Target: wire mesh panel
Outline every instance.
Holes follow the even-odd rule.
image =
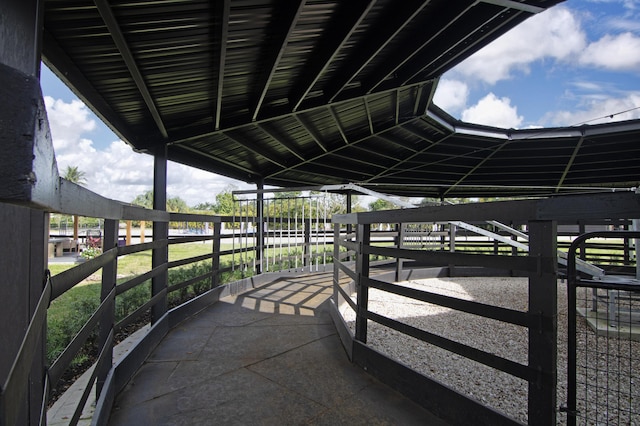
[[[618,275],[606,275],[597,279],[581,279],[576,273],[575,259],[578,247],[590,238],[635,238],[640,234],[626,231],[611,231],[584,234],[572,242],[569,252],[568,273],[568,327],[568,363],[567,404],[564,408],[567,413],[567,424],[572,425],[640,425],[640,280],[628,271]]]
[[[577,289],[577,310],[579,314],[576,318],[576,416],[577,424],[592,425],[608,424],[613,425],[640,425],[640,341],[640,286],[636,292],[616,289],[582,287]]]

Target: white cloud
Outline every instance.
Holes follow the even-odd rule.
[[[640,38],[628,32],[614,36],[607,34],[597,41],[589,45],[580,56],[580,63],[584,65],[589,65],[616,71],[635,70],[640,71]]]
[[[444,110],[451,114],[456,113],[463,109],[466,105],[469,93],[469,89],[466,83],[458,80],[445,79],[441,79],[438,84],[436,92],[434,96],[434,103]]]
[[[120,140],[111,142],[105,149],[96,149],[92,141],[84,136],[96,128],[96,121],[92,119],[89,110],[82,102],[75,100],[69,103],[48,97],[44,97],[59,171],[63,173],[67,166],[77,166],[79,170],[85,173],[87,188],[105,197],[130,203],[137,195],[153,189],[153,156],[136,153],[127,144]],[[256,188],[234,180],[197,169],[170,162],[168,166],[168,178],[167,191],[169,197],[181,197],[190,207],[202,202],[215,201],[215,195],[233,184],[243,189]]]
[[[632,92],[621,98],[608,97],[602,94],[584,97],[583,96],[579,109],[572,111],[557,111],[548,113],[543,120],[547,125],[556,126],[566,126],[579,125],[584,123],[593,124],[604,123],[634,119],[640,119],[640,92]]]
[[[44,99],[55,149],[64,149],[75,144],[81,140],[81,135],[92,131],[96,128],[96,122],[90,118],[90,112],[82,102],[77,100],[67,103],[61,100],[57,100],[45,95]]]
[[[553,7],[529,19],[482,49],[456,67],[456,71],[471,79],[477,79],[493,85],[498,81],[511,78],[515,70],[528,74],[530,63],[548,58],[563,60],[571,57],[583,50],[586,44],[586,36],[581,27],[580,22],[571,11],[563,7]]]
[[[497,98],[492,92],[486,96],[479,100],[477,104],[467,109],[462,112],[462,120],[466,122],[504,128],[518,128],[521,124],[524,117],[517,115],[517,108],[510,104],[510,99],[505,97],[501,98]]]

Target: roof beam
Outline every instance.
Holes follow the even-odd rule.
[[[379,134],[375,136],[389,143],[400,147],[408,150],[412,152],[418,152],[418,150],[409,143],[403,141],[399,141],[391,139],[390,137],[386,135]]]
[[[374,132],[373,123],[370,110],[368,103],[368,97],[363,97],[363,102],[365,109],[368,122],[369,126],[370,132],[373,136]]]
[[[123,140],[129,143],[136,143],[139,135],[133,134],[126,134],[121,131],[128,128],[122,120],[119,115],[114,112],[110,105],[95,88],[73,61],[48,31],[44,28],[43,33],[43,52],[48,53],[43,58],[48,67],[52,69],[59,79],[72,89],[73,93],[81,99],[85,104],[89,105],[92,111],[119,137]]]
[[[511,9],[515,9],[521,11],[530,13],[535,14],[539,13],[545,10],[545,8],[540,7],[523,3],[517,1],[509,0],[481,0],[481,2],[500,6]]]
[[[221,157],[212,155],[208,153],[192,147],[188,145],[176,145],[174,146],[170,145],[168,149],[170,153],[176,151],[183,150],[191,152],[196,154],[200,156],[208,158],[210,161],[219,163],[229,167],[231,171],[232,170],[240,170],[246,173],[251,176],[256,176],[260,174],[256,170],[252,170],[242,166],[234,162],[228,161]],[[207,170],[212,171],[210,167],[204,169]]]
[[[356,51],[361,53],[354,55],[354,59],[344,67],[328,85],[325,91],[329,102],[333,102],[336,98],[351,82],[397,35],[401,33],[410,22],[429,4],[431,0],[423,0],[419,1],[411,0],[403,0],[403,7],[399,8],[394,4],[390,3],[389,10],[385,11],[384,17],[387,22],[382,28],[377,27],[374,32],[367,35],[361,45]]]
[[[110,6],[106,0],[93,0],[108,30],[126,65],[154,120],[163,137],[167,138],[168,134],[158,110],[151,95],[129,47]]]
[[[347,145],[341,145],[329,151],[310,158],[300,163],[293,165],[282,170],[276,172],[264,177],[267,179],[274,177],[280,174],[294,169],[309,163],[312,163],[321,158],[332,154],[340,151],[340,150],[352,147],[364,141],[368,140],[373,136],[379,136],[384,133],[396,128],[398,126],[393,126],[377,131],[374,135],[366,136],[362,138],[352,142]],[[415,117],[406,121],[408,122],[419,119],[419,117]]]
[[[437,27],[433,22],[431,27],[423,32],[424,38],[421,43],[419,39],[412,43],[406,43],[405,51],[397,55],[400,57],[405,56],[397,64],[389,61],[385,62],[377,73],[363,82],[364,89],[366,93],[371,93],[379,86],[390,76],[394,74],[403,66],[420,52],[429,46],[431,42],[447,29],[468,13],[472,8],[476,6],[477,2],[468,3],[457,2],[453,3],[448,3],[440,12],[442,15],[439,21],[446,24],[441,27]]]
[[[271,130],[264,124],[257,124],[257,127],[265,133],[270,137],[281,145],[300,160],[304,160],[304,155],[300,152],[288,142]]]
[[[263,148],[253,142],[246,140],[242,141],[226,132],[223,132],[224,136],[246,149],[264,158],[268,161],[272,163],[281,168],[285,168],[285,165],[282,161],[275,158],[274,154],[269,152]]]
[[[359,0],[358,2],[352,1],[347,2],[348,7],[344,7],[335,14],[336,18],[331,29],[325,32],[327,35],[316,47],[310,57],[310,60],[301,75],[303,79],[294,89],[290,98],[290,102],[292,106],[292,111],[297,111],[301,104],[317,82],[329,66],[369,12],[376,2],[376,0],[371,0],[365,1]]]
[[[218,2],[219,6],[222,10],[217,10],[216,16],[220,16],[221,20],[219,23],[220,29],[219,33],[220,45],[220,51],[218,57],[218,74],[215,86],[215,103],[214,122],[215,130],[219,130],[220,126],[222,106],[222,99],[224,79],[224,72],[226,60],[227,44],[229,26],[230,4],[230,0],[224,0],[224,2]]]
[[[583,134],[579,139],[566,166],[560,179],[555,189],[555,192],[559,192],[569,171],[573,164],[576,158],[585,138]]]
[[[443,62],[436,68],[430,70],[429,75],[434,75],[439,70],[448,65],[453,61],[457,62],[466,57],[466,52],[470,51],[475,52],[475,46],[479,44],[484,45],[488,44],[493,38],[504,33],[501,28],[510,24],[516,19],[524,20],[528,16],[523,16],[523,12],[515,12],[507,19],[502,19],[501,15],[510,10],[506,8],[494,14],[491,18],[486,20],[487,23],[497,19],[501,19],[500,23],[490,30],[486,30],[483,26],[467,33],[466,37],[461,39],[455,44],[449,45],[447,50],[441,52],[430,60],[427,64],[416,64],[407,63],[402,71],[398,71],[402,86],[412,81],[421,79],[421,74],[439,60],[447,55],[451,51],[455,49],[459,46],[465,46],[457,54],[448,56],[448,59]],[[414,58],[426,57],[428,51],[423,52],[424,46]],[[482,34],[471,42],[466,41],[472,36],[479,32]],[[409,62],[417,62],[417,59],[415,59]]]
[[[428,150],[443,142],[454,134],[450,134],[445,136],[437,142],[433,142],[428,146],[414,153],[390,167],[386,170],[374,176],[370,179],[365,182],[370,182],[384,175],[389,175],[391,171],[406,163],[411,161],[414,158],[422,154]]]
[[[485,157],[475,166],[469,171],[461,178],[455,183],[448,188],[443,194],[444,197],[447,194],[458,185],[473,173],[490,159],[504,147],[511,142],[511,140],[507,140]]]
[[[341,136],[345,143],[345,144],[349,145],[350,143],[343,129],[338,117],[337,116],[335,112],[331,106],[326,107],[329,111]]]
[[[288,22],[287,31],[282,33],[280,38],[273,39],[272,49],[266,49],[270,56],[267,60],[264,69],[264,73],[257,78],[257,85],[256,85],[258,96],[252,108],[252,121],[256,121],[257,117],[279,63],[283,55],[289,40],[307,0],[300,0],[297,7],[291,7],[287,5],[280,10],[274,13],[277,22]],[[277,35],[278,31],[272,31],[272,34]],[[283,25],[276,24],[275,29]]]
[[[321,149],[326,153],[328,150],[326,146],[322,141],[320,136],[316,133],[314,129],[313,129],[297,114],[291,115],[295,118]]]
[[[400,105],[400,88],[398,88],[395,92],[394,101],[395,99],[395,125],[399,125]]]

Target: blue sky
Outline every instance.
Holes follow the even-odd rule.
[[[469,122],[507,128],[551,127],[598,123],[640,118],[640,0],[569,0],[529,19],[442,76],[434,102],[455,117]],[[41,78],[59,169],[63,170],[68,165],[78,166],[86,175],[88,188],[110,198],[129,201],[152,187],[152,160],[150,156],[135,153],[121,141],[44,66]],[[213,200],[216,193],[234,186],[245,189],[253,186],[180,165],[170,163],[168,173],[168,196],[180,196],[190,205]]]

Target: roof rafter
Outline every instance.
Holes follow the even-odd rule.
[[[441,27],[432,26],[434,31],[424,31],[424,38],[421,42],[417,41],[418,47],[408,45],[405,49],[402,59],[396,63],[384,63],[381,69],[374,75],[368,78],[363,84],[365,93],[371,93],[389,77],[393,75],[399,69],[416,55],[418,51],[422,51],[429,43],[472,9],[478,3],[460,3],[449,3],[448,7],[441,11],[442,15],[441,22],[447,23]],[[462,5],[462,10],[458,7]]]
[[[272,163],[281,168],[286,167],[283,161],[276,159],[274,154],[268,151],[259,145],[255,143],[248,140],[242,141],[235,137],[230,134],[230,132],[223,132],[224,136],[228,138],[239,145],[252,152],[264,158],[268,161]]]
[[[369,126],[370,132],[373,136],[374,132],[373,123],[369,106],[368,101],[368,97],[363,97],[363,102],[365,109],[368,122]]]
[[[382,27],[383,31],[378,30],[367,37],[366,40],[358,51],[361,52],[351,63],[346,65],[348,68],[337,74],[333,81],[330,82],[325,90],[329,102],[333,102],[336,98],[367,65],[416,17],[430,2],[430,0],[423,0],[419,1],[411,0],[402,0],[407,4],[411,3],[411,7],[402,8],[392,7],[389,14],[385,14],[386,25]]]
[[[453,133],[443,137],[443,138],[435,142],[433,142],[428,146],[416,152],[405,158],[383,172],[375,176],[367,182],[378,178],[384,175],[384,176],[389,175],[391,171],[406,163],[411,161],[414,158],[422,154],[428,150],[434,147],[443,142],[453,135]]]
[[[337,116],[335,112],[331,106],[328,106],[327,108],[331,115],[335,124],[335,125],[339,132],[344,142],[349,146],[350,142],[347,137]]]
[[[311,137],[315,142],[324,152],[328,152],[328,150],[324,143],[322,142],[321,137],[317,134],[315,130],[308,125],[303,118],[302,118],[297,114],[292,115],[300,124]]]
[[[159,112],[151,95],[144,79],[138,67],[135,59],[124,36],[109,4],[104,0],[93,0],[96,6],[102,19],[107,27],[111,36],[127,67],[154,120],[163,137],[167,138],[168,134]]]
[[[220,124],[222,108],[222,98],[224,78],[224,72],[226,60],[227,42],[229,26],[230,4],[230,0],[226,0],[218,3],[221,10],[218,10],[216,16],[221,16],[219,37],[220,39],[220,51],[218,56],[219,66],[217,79],[215,83],[215,90],[214,94],[215,98],[214,126],[216,131],[220,129]]]
[[[485,157],[476,165],[460,179],[452,185],[445,191],[443,195],[447,194],[458,185],[462,182],[473,173],[490,159],[497,153],[504,148],[507,144],[511,143],[511,140],[507,140],[501,144],[497,149],[493,150],[490,154]]]
[[[334,30],[327,31],[328,36],[317,47],[312,55],[309,64],[301,74],[304,79],[296,85],[290,97],[290,102],[292,106],[292,111],[297,111],[303,101],[319,79],[329,66],[334,59],[339,54],[341,49],[373,7],[377,0],[369,0],[365,1],[359,0],[359,3],[354,1],[348,2],[348,7],[345,7],[342,11],[336,14],[337,18],[333,26]]]
[[[131,141],[135,141],[138,135],[132,134],[125,134],[121,131],[127,128],[119,117],[113,110],[110,105],[102,96],[85,76],[50,33],[45,29],[43,32],[43,40],[44,50],[49,54],[42,58],[49,68],[51,68],[68,87],[73,87],[71,80],[75,83],[76,88],[72,91],[86,104],[90,104],[88,97],[91,97],[96,115],[117,135],[124,140]]]
[[[583,134],[578,141],[569,160],[557,185],[555,191],[559,192],[576,158],[585,138],[583,131]]]
[[[349,148],[369,139],[372,136],[379,136],[383,133],[387,132],[397,127],[395,126],[391,126],[389,127],[378,131],[373,135],[364,137],[355,141],[354,141],[347,145],[341,145],[329,151],[307,159],[300,163],[293,165],[282,170],[278,171],[273,174],[266,176],[266,178],[271,178],[276,176],[282,173],[295,169],[298,167],[308,163],[311,163],[324,157],[330,155],[343,149]],[[419,119],[419,117],[413,117],[415,118],[408,119],[407,122]]]
[[[257,91],[258,95],[251,109],[252,111],[251,117],[252,121],[256,120],[260,111],[261,107],[279,63],[285,51],[287,45],[307,0],[300,0],[297,7],[291,7],[288,5],[274,15],[278,16],[275,21],[287,23],[287,31],[282,33],[280,38],[274,39],[271,45],[273,50],[267,51],[268,58],[263,74],[257,77]],[[281,27],[278,23],[275,27]]]
[[[506,25],[510,24],[514,19],[524,19],[523,12],[514,12],[511,16],[495,27],[490,31],[485,31],[481,29],[468,33],[466,37],[457,43],[450,46],[448,50],[444,51],[429,62],[430,63],[404,67],[407,69],[400,72],[402,84],[407,84],[415,80],[420,80],[420,75],[427,69],[453,49],[460,45],[464,46],[461,52],[474,51],[477,44],[483,44],[484,40],[494,38],[496,34],[502,34],[501,28]],[[460,60],[452,58],[440,64],[438,68],[431,70],[431,74],[448,65],[451,60]],[[491,20],[500,18],[502,14],[511,10],[510,8],[506,8],[496,13]],[[466,42],[470,37],[479,32],[483,35],[470,42]],[[419,57],[420,55],[415,56]]]
[[[263,124],[257,124],[257,127],[276,141],[285,148],[292,154],[301,160],[304,160],[304,155],[297,149],[288,142],[274,132],[265,125]]]

